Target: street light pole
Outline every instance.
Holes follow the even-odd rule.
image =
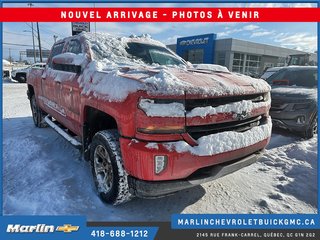
[[[34,33],[33,22],[31,22],[32,34],[33,49],[34,57],[34,64],[36,61],[36,55],[35,48],[34,37]],[[26,4],[31,7],[30,8],[34,5],[31,3]]]

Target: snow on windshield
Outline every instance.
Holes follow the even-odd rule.
[[[152,39],[147,35],[139,37],[118,37],[104,33],[82,33],[78,37],[84,37],[90,47],[92,53],[93,59],[87,66],[78,81],[80,85],[83,89],[82,93],[87,95],[92,94],[98,98],[105,99],[109,101],[124,101],[129,94],[140,90],[144,90],[153,95],[183,95],[187,91],[192,94],[202,94],[208,96],[217,96],[229,94],[246,94],[246,89],[240,85],[232,83],[233,79],[239,80],[249,86],[251,86],[258,92],[265,92],[269,91],[269,85],[263,81],[251,78],[247,76],[229,73],[228,80],[224,76],[220,76],[216,74],[211,76],[204,76],[200,74],[195,79],[207,78],[210,83],[203,86],[199,86],[191,81],[184,81],[198,73],[193,73],[189,72],[186,66],[170,60],[168,64],[177,64],[170,66],[161,65],[154,63],[150,65],[139,59],[131,57],[127,50],[128,44],[135,43],[144,44],[148,46],[154,46],[154,49],[164,49],[176,61],[180,61],[180,58],[166,48],[164,44]],[[184,80],[177,75],[185,75]]]

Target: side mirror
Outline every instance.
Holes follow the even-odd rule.
[[[83,55],[78,55],[71,53],[64,53],[62,54],[56,55],[52,60],[52,67],[53,69],[62,71],[71,72],[79,74],[81,73],[82,67],[81,65],[85,63],[87,60],[87,58]]]

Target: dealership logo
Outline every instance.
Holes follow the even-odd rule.
[[[209,41],[209,37],[205,37],[207,38],[199,38],[188,40],[183,40],[179,42],[180,46],[198,45],[201,45],[208,44]]]
[[[79,226],[73,226],[70,224],[64,224],[63,226],[59,226],[55,227],[54,225],[49,225],[43,224],[31,225],[11,224],[9,224],[8,223],[6,232],[9,233],[51,233],[56,231],[59,232],[69,233],[80,230],[79,229]]]
[[[57,231],[66,232],[64,233],[69,233],[74,231],[78,231],[79,227],[80,226],[73,226],[69,224],[65,224],[62,226],[58,226],[56,230]]]

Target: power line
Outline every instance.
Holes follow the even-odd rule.
[[[22,48],[13,48],[9,46],[3,46],[3,49],[9,49],[10,48],[12,50],[19,51],[23,51],[26,49]]]
[[[65,38],[66,37],[54,31],[47,29],[41,28],[41,31],[48,32],[46,33],[52,34],[53,33],[61,37],[61,38]],[[32,27],[27,23],[24,24],[29,25],[27,26]],[[35,35],[36,33],[34,29]]]
[[[43,42],[47,44],[50,49],[53,44],[52,43],[48,43],[48,42],[42,39],[41,38],[41,42]],[[34,28],[33,33],[38,40],[38,35],[36,30]],[[32,28],[28,23],[24,23],[31,28]],[[41,30],[43,30],[42,28]]]
[[[3,42],[2,44],[7,45],[21,46],[31,46],[32,48],[32,45],[23,44],[11,43],[7,43]]]
[[[38,39],[37,33],[38,32],[34,29],[33,28],[33,33]],[[31,28],[32,29],[32,26],[27,23],[24,23]],[[30,31],[32,34],[32,30]]]
[[[48,29],[44,29],[42,28],[41,30],[46,32],[52,34],[52,33],[57,35],[61,37],[61,38],[65,38],[67,36],[63,35],[62,35],[54,31]]]
[[[4,33],[16,35],[26,36],[30,37],[29,36],[28,34],[17,33],[15,32],[3,31]],[[45,43],[50,49],[52,45],[52,44],[43,39],[41,41]],[[44,48],[43,46],[42,48]]]
[[[5,42],[1,44],[5,45],[9,45],[18,46],[23,46],[32,47],[33,45],[22,44],[14,43],[5,43]],[[50,49],[43,47],[42,48],[46,50],[50,50]],[[40,46],[35,46],[38,47]]]
[[[4,33],[16,35],[26,36],[30,36],[27,34],[19,33],[15,32],[5,31],[3,31]]]

